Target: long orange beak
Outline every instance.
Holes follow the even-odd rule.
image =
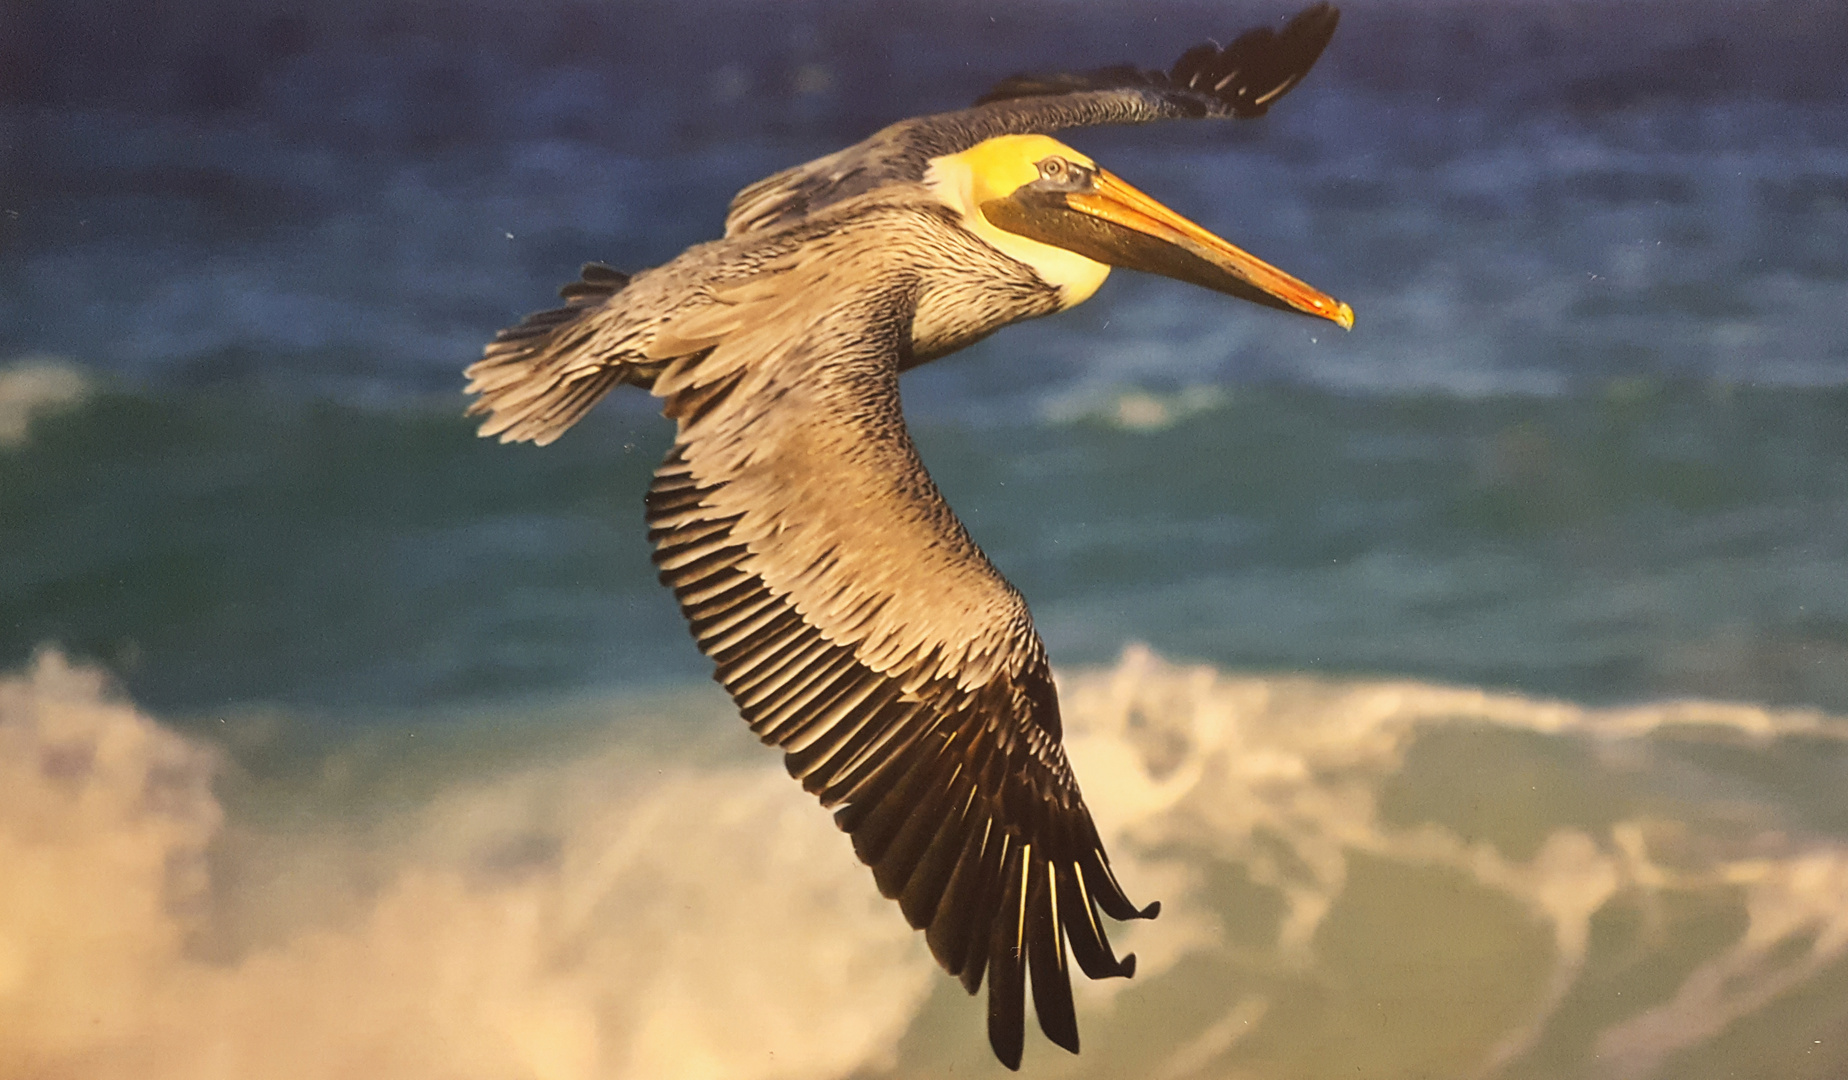
[[[1200,227],[1103,169],[1097,168],[1088,189],[1073,191],[1041,189],[1029,184],[1008,197],[984,202],[981,212],[997,226],[1069,250],[1109,265],[1161,274],[1268,306],[1324,318],[1350,330],[1355,320],[1351,307]]]

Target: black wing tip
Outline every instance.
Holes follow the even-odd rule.
[[[1300,11],[1289,19],[1277,36],[1281,39],[1290,41],[1299,48],[1312,48],[1317,56],[1331,39],[1341,17],[1341,9],[1323,0]]]
[[[1302,10],[1290,20],[1286,33],[1299,24],[1326,23],[1327,28],[1326,32],[1332,34],[1334,26],[1340,19],[1340,9],[1324,0]]]
[[[1305,71],[1314,64],[1331,40],[1341,18],[1341,10],[1324,0],[1301,11],[1286,24],[1281,36],[1287,39],[1297,39],[1299,49],[1309,57],[1303,67]]]
[[[1279,32],[1264,26],[1247,30],[1223,48],[1210,42],[1185,51],[1165,77],[1172,94],[1201,102],[1209,113],[1247,119],[1263,116],[1313,68],[1331,40],[1340,19],[1340,9],[1322,1],[1296,13]]]
[[[1022,1044],[1003,1045],[991,1030],[990,1039],[991,1048],[999,1062],[1011,1071],[1018,1072],[1021,1066]]]
[[[1105,89],[1145,88],[1162,96],[1185,116],[1229,115],[1247,119],[1262,116],[1314,66],[1329,43],[1341,18],[1340,9],[1323,0],[1294,14],[1279,32],[1265,25],[1244,31],[1226,48],[1209,41],[1187,49],[1168,72],[1143,70],[1131,65],[1115,65],[1082,74],[1017,74],[1000,81],[973,103],[977,106],[1003,101]]]

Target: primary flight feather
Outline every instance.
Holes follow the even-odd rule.
[[[988,1038],[1003,1064],[1019,1067],[1028,984],[1042,1031],[1059,1046],[1078,1051],[1069,962],[1091,978],[1132,975],[1134,956],[1115,957],[1102,921],[1154,917],[1158,904],[1137,908],[1118,884],[1062,748],[1058,701],[1046,655],[1021,596],[984,557],[924,470],[902,419],[899,372],[957,350],[1010,323],[1066,309],[1092,296],[1113,266],[1152,271],[1262,304],[1353,325],[1349,307],[1203,230],[1048,135],[1063,128],[1164,119],[1260,116],[1309,71],[1332,36],[1339,13],[1317,3],[1277,30],[1251,29],[1228,46],[1198,45],[1164,73],[1117,66],[1084,75],[1008,78],[969,109],[895,123],[858,144],[750,185],[732,201],[724,236],[632,277],[593,263],[560,292],[567,303],[500,333],[467,373],[483,435],[549,444],[616,385],[636,385],[660,398],[678,433],[645,498],[655,563],[745,720],[826,807],[941,965],[973,993],[988,981]]]

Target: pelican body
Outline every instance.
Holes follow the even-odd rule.
[[[594,263],[560,293],[567,303],[502,332],[467,373],[483,435],[549,444],[615,386],[630,383],[660,398],[678,436],[645,497],[655,562],[722,683],[757,736],[784,751],[788,771],[824,804],[942,966],[974,994],[987,977],[989,1042],[1004,1065],[1019,1068],[1028,981],[1041,1030],[1062,1048],[1079,1050],[1068,963],[1092,978],[1133,975],[1134,955],[1114,956],[1102,921],[1154,917],[1160,905],[1135,906],[1118,883],[1062,749],[1059,707],[1047,657],[1021,596],[984,557],[929,478],[903,423],[897,380],[903,370],[954,352],[1013,322],[1059,312],[1092,296],[1114,266],[1155,272],[1268,306],[1353,326],[1350,308],[1183,218],[1048,134],[1061,128],[1173,118],[1258,116],[1305,75],[1332,36],[1339,13],[1318,3],[1278,30],[1252,29],[1226,47],[1198,45],[1165,73],[1115,67],[1088,75],[1009,78],[970,109],[896,123],[856,145],[752,184],[733,199],[724,236],[632,277]]]

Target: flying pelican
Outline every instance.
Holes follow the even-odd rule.
[[[616,385],[633,384],[660,398],[678,433],[645,498],[655,562],[726,690],[761,741],[783,748],[788,771],[821,801],[940,964],[973,995],[988,977],[988,1038],[1003,1064],[1019,1068],[1028,970],[1039,1026],[1054,1044],[1079,1050],[1067,952],[1088,978],[1133,975],[1134,955],[1115,958],[1101,919],[1153,918],[1160,906],[1135,907],[1118,884],[1062,748],[1059,708],[1048,660],[1022,598],[975,545],[926,472],[901,417],[899,373],[967,346],[1010,323],[1067,309],[1092,296],[1113,266],[1144,270],[1352,328],[1351,308],[1191,223],[1046,133],[1070,127],[1176,118],[1257,117],[1309,72],[1333,34],[1339,13],[1323,2],[1298,13],[1280,32],[1253,28],[1222,49],[1210,42],[1188,50],[1166,74],[1119,66],[1084,75],[1009,78],[969,109],[897,122],[855,145],[747,186],[731,203],[724,236],[632,277],[593,263],[559,293],[568,302],[501,332],[467,373],[482,436],[550,444]]]

